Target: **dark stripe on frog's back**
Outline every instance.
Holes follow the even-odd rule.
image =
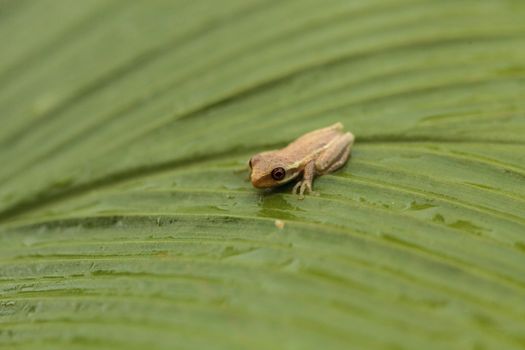
[[[313,159],[320,153],[339,135],[343,134],[342,128],[336,124],[332,125],[332,126],[316,130],[303,135],[281,150],[281,155],[291,160],[299,161],[309,157]],[[314,150],[318,150],[318,152],[314,152]]]

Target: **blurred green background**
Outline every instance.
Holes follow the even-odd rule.
[[[517,0],[394,1],[294,0],[149,1],[99,0],[1,0],[0,13],[0,348],[5,349],[453,349],[525,349],[525,1]],[[340,121],[357,136],[351,160],[341,171],[316,179],[313,187],[320,195],[298,200],[287,187],[269,192],[255,190],[247,180],[247,161],[254,153],[283,146],[301,134]]]

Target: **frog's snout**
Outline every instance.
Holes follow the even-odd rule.
[[[255,171],[251,170],[253,171],[250,174],[250,180],[253,186],[257,188],[267,188],[272,187],[275,185],[273,181],[268,181],[267,177],[263,176]]]

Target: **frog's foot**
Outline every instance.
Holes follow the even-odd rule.
[[[293,188],[292,191],[293,194],[297,194],[299,195],[299,199],[304,199],[304,193],[312,193],[312,182],[308,180],[300,180],[302,181],[297,182]]]

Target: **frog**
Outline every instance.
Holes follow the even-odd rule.
[[[332,125],[309,132],[301,136],[281,149],[266,151],[256,154],[250,158],[248,163],[250,170],[250,179],[253,186],[257,188],[274,188],[295,180],[297,181],[291,192],[304,199],[304,194],[312,194],[312,184],[315,177],[331,173],[341,168],[348,161],[355,138],[351,132],[343,132],[344,126],[340,121]]]

